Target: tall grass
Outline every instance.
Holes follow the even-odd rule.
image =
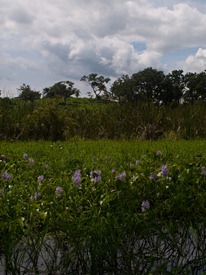
[[[206,123],[205,119],[206,113],[204,103],[186,104],[179,105],[175,109],[171,106],[156,106],[153,104],[138,103],[135,107],[130,105],[122,105],[113,102],[107,103],[79,99],[75,101],[69,99],[66,106],[62,105],[58,99],[41,100],[32,104],[28,102],[23,102],[15,100],[4,99],[0,99],[0,139],[19,140],[66,140],[75,137],[90,139],[133,139],[152,140],[165,138],[172,139],[197,139],[206,137]]]
[[[30,102],[24,102],[20,101],[12,100],[8,98],[0,98],[0,139],[6,139],[13,140],[18,139],[19,135],[24,131],[24,121],[26,116],[32,113],[34,109],[34,105]]]

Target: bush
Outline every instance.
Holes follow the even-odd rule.
[[[67,130],[71,121],[68,115],[67,110],[61,108],[61,107],[56,100],[49,101],[45,100],[40,102],[34,109],[33,113],[27,116],[23,127],[24,129],[23,137],[25,138],[39,140],[39,139],[50,140],[65,140],[65,133]]]

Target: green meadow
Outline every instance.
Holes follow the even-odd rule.
[[[185,274],[197,274],[206,270],[206,254],[205,250],[206,238],[205,224],[206,208],[206,140],[187,141],[183,140],[173,141],[166,140],[156,141],[100,140],[96,141],[74,138],[67,141],[24,141],[12,142],[0,141],[0,271],[4,274]]]

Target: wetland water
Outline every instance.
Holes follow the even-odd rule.
[[[179,268],[177,272],[183,272],[180,274],[194,274],[199,275],[206,274],[206,258],[205,256],[206,234],[202,232],[199,236],[193,231],[187,239],[182,230],[181,234],[182,238],[177,236],[176,240],[166,237],[161,239],[157,236],[153,236],[140,240],[133,244],[132,245],[128,237],[128,243],[124,245],[129,255],[132,252],[134,256],[130,263],[130,270],[134,275],[138,271],[145,275],[152,272],[157,272],[157,267],[161,267],[164,268],[164,272],[174,272],[177,266]],[[17,267],[17,273],[7,272],[5,270],[5,257],[1,257],[0,268],[0,275],[20,274],[31,275],[46,275],[53,274],[57,275],[64,274],[89,274],[88,271],[84,273],[80,266],[78,257],[73,257],[73,262],[69,255],[72,254],[72,249],[68,245],[68,250],[63,251],[58,248],[53,240],[46,240],[36,251],[31,249],[28,245],[22,244],[15,248],[11,260],[11,268]],[[117,250],[117,259],[116,266],[120,273],[110,272],[106,272],[107,268],[96,273],[97,274],[121,274],[121,270],[125,275],[125,264],[124,259],[127,257],[122,252]],[[91,263],[91,257],[89,252],[81,255],[82,259],[83,260]]]

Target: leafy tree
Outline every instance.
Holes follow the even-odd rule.
[[[63,98],[64,102],[64,104],[66,104],[67,98],[72,97],[70,96],[74,95],[77,97],[79,96],[80,92],[78,89],[73,87],[74,85],[74,83],[70,81],[61,81],[56,83],[51,87],[49,88],[47,87],[43,89],[43,93],[44,97],[51,98],[55,97],[57,95],[61,96]]]
[[[118,100],[121,104],[121,102],[133,103],[135,99],[135,96],[131,79],[128,75],[121,75],[123,76],[114,81],[111,87],[111,91],[112,95],[113,98]]]
[[[199,73],[192,73],[190,72],[185,75],[186,91],[185,89],[184,97],[184,101],[193,103],[198,100],[199,101],[205,101],[206,99],[206,71],[204,71]]]
[[[200,96],[197,88],[198,84],[198,75],[199,74],[195,73],[188,72],[185,76],[185,84],[186,88],[183,96],[184,100],[184,102],[189,103],[193,103],[198,100],[199,96]]]
[[[40,92],[31,90],[31,87],[28,85],[24,84],[17,89],[20,93],[18,97],[20,99],[26,101],[31,101],[32,103],[36,100],[40,99],[41,98],[41,94]]]
[[[100,98],[105,97],[107,98],[111,96],[110,95],[107,89],[106,85],[110,80],[110,78],[106,78],[103,76],[98,76],[98,74],[94,73],[92,73],[87,76],[85,74],[81,79],[81,81],[85,81],[86,82],[90,85],[92,89],[94,94],[95,94],[96,98]],[[87,93],[90,95],[91,95],[91,93]]]
[[[185,77],[183,73],[183,70],[173,70],[172,72],[167,75],[166,76],[165,82],[169,85],[168,87],[168,91],[164,101],[165,103],[168,102],[174,102],[175,104],[179,104],[181,100],[182,98],[183,100],[183,94],[185,90]]]
[[[133,86],[134,92],[136,96],[140,100],[146,100],[147,102],[151,101],[155,103],[160,102],[161,98],[162,92],[165,91],[165,85],[164,80],[165,82],[165,76],[163,72],[164,71],[159,71],[150,67],[149,67],[135,74],[133,74],[131,78],[133,82]]]
[[[206,70],[202,72],[200,72],[197,76],[197,87],[196,87],[198,95],[199,95],[198,99],[202,101],[205,101],[206,99]]]
[[[172,80],[168,77],[166,77],[162,71],[159,71],[150,67],[144,70],[137,73],[133,74],[131,78],[126,75],[124,75],[116,80],[113,84],[111,88],[112,94],[121,101],[127,102],[135,106],[138,102],[151,102],[160,104],[167,104],[173,101],[173,97],[172,86],[173,85]]]

